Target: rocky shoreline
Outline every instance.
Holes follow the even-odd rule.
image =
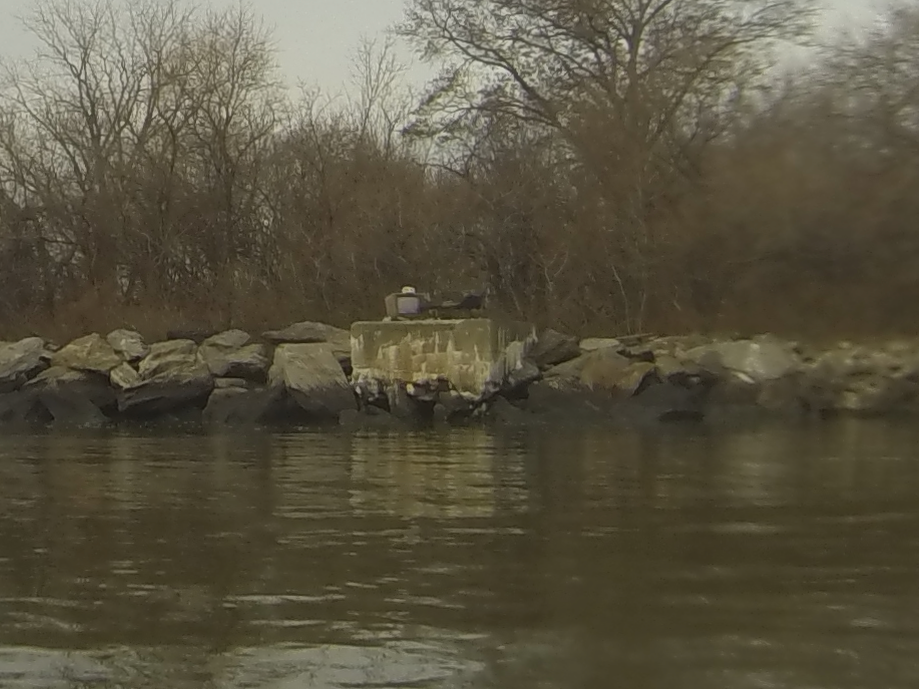
[[[714,422],[737,417],[822,418],[843,414],[878,416],[919,412],[919,343],[897,340],[873,347],[844,343],[818,350],[766,335],[747,339],[719,340],[701,336],[642,336],[579,339],[551,330],[540,331],[502,379],[476,396],[460,395],[447,380],[391,381],[352,379],[350,333],[324,324],[304,322],[256,336],[236,329],[214,334],[179,333],[174,339],[147,344],[139,333],[127,330],[87,335],[61,347],[36,336],[0,345],[0,427],[68,426],[98,427],[127,422],[180,419],[215,427],[263,425],[336,425],[351,428],[385,428],[477,424],[518,425],[589,421],[612,423]]]

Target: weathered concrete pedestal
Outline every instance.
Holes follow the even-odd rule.
[[[453,390],[468,399],[477,399],[503,384],[509,374],[521,366],[528,350],[536,338],[535,327],[525,323],[480,318],[457,320],[409,320],[356,322],[351,326],[352,381],[373,380],[385,384],[433,385],[447,382]]]

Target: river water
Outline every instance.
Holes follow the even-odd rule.
[[[0,688],[384,688],[515,689],[617,687],[630,689],[919,687],[919,429],[900,423],[842,421],[811,426],[717,429],[674,427],[655,432],[589,429],[502,434],[476,430],[415,434],[263,433],[215,435],[137,432],[0,436]]]

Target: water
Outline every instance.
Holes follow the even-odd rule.
[[[444,434],[360,435],[325,433],[222,435],[93,434],[0,436],[0,687],[341,688],[527,689],[589,687],[687,689],[919,687],[919,431],[906,423],[840,422],[821,426],[707,431],[690,427],[638,433],[602,429],[505,435],[468,430]]]

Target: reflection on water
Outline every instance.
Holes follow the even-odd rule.
[[[604,429],[498,435],[476,430],[423,434],[249,434],[160,436],[139,433],[11,436],[0,438],[0,687],[411,687],[505,689],[580,687],[873,687],[919,687],[919,431],[908,424],[842,422],[818,426],[708,431],[690,428],[634,433]]]

